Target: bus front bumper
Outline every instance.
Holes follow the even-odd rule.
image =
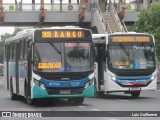
[[[43,89],[40,87],[36,85],[35,84],[32,90],[32,98],[63,98],[78,97],[94,97],[94,84],[93,82],[90,86],[83,90],[82,94],[65,94],[67,95],[63,94],[51,94],[53,95],[48,94],[48,92],[44,89]]]

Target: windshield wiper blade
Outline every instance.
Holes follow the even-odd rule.
[[[58,50],[58,48],[52,43],[49,44],[56,50],[58,54],[61,54],[61,52],[62,51]]]

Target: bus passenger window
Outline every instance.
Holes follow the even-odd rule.
[[[27,59],[27,41],[25,39],[24,44],[24,58]]]
[[[13,45],[14,46],[13,49],[13,59],[16,59],[16,50],[17,46],[15,42]]]
[[[13,49],[14,47],[12,42],[10,45],[10,58],[12,61],[13,57]]]
[[[7,54],[8,49],[8,45],[5,45],[5,55],[4,60],[7,61],[8,57],[8,52]]]
[[[24,57],[23,58],[24,54],[24,40],[22,40],[20,44],[21,44],[21,48],[20,46],[21,51],[20,55],[20,59],[23,59]]]

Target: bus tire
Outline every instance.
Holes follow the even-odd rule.
[[[10,95],[12,100],[17,100],[17,96],[14,92],[13,94],[13,89],[12,80],[10,80]]]
[[[69,98],[68,100],[69,102],[73,102],[77,104],[82,104],[84,101],[84,97],[78,97],[76,98]]]
[[[132,99],[133,98],[138,98],[140,94],[140,91],[135,91],[131,92]]]

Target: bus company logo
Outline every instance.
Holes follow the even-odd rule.
[[[51,82],[50,81],[49,86],[60,86],[60,83],[56,82]]]
[[[52,86],[52,82],[50,82],[49,85]]]
[[[2,117],[12,117],[11,114],[11,112],[2,112]]]

